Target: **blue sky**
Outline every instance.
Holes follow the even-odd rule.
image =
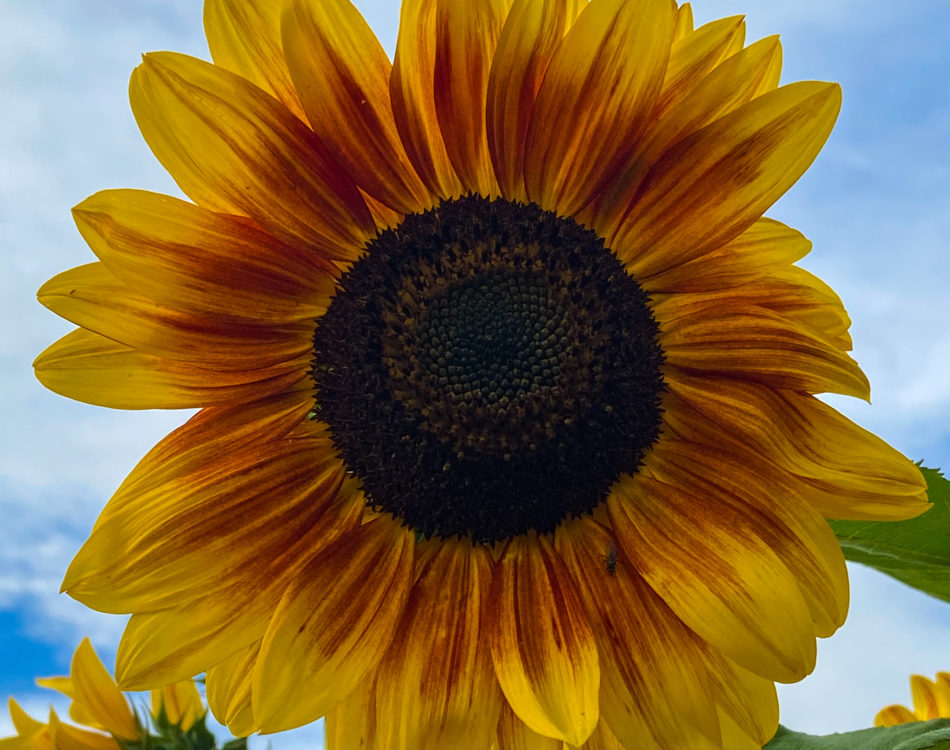
[[[77,640],[88,633],[108,663],[113,656],[123,619],[94,613],[57,593],[61,575],[104,502],[137,459],[157,440],[186,417],[183,413],[115,412],[70,402],[44,390],[32,377],[30,362],[45,346],[71,328],[35,303],[35,289],[56,272],[92,260],[68,216],[70,207],[98,189],[132,187],[178,193],[140,138],[125,99],[129,75],[144,50],[171,49],[206,57],[199,0],[45,0],[42,4],[0,0],[0,248],[5,273],[0,274],[0,373],[5,420],[0,445],[0,698],[12,693],[41,715],[50,697],[32,686],[33,676],[64,672]],[[745,12],[751,39],[781,32],[785,51],[785,81],[810,78],[841,81],[845,104],[836,130],[814,167],[769,214],[802,230],[816,245],[803,264],[829,282],[843,297],[854,322],[855,355],[872,380],[873,406],[836,398],[837,407],[927,465],[950,467],[950,297],[945,290],[950,276],[950,7],[945,0],[791,0],[694,0],[697,21]],[[884,703],[909,700],[908,674],[950,669],[950,608],[869,571],[853,569],[851,617],[837,636],[820,644],[819,665],[813,677],[781,691],[783,721],[797,730],[826,732],[866,726]],[[357,2],[390,52],[395,42],[397,2]],[[269,738],[275,750],[319,746],[318,730],[311,728]],[[0,715],[0,737],[12,731],[6,715]]]

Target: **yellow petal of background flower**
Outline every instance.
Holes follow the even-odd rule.
[[[902,705],[891,705],[879,711],[875,718],[875,726],[880,726],[887,727],[907,723],[914,722],[918,720],[914,713]]]
[[[941,717],[939,707],[937,685],[927,678],[920,675],[912,675],[910,679],[911,691],[915,714],[918,720],[930,720]]]
[[[433,70],[434,104],[446,152],[464,188],[487,197],[496,197],[499,193],[488,149],[485,115],[489,75],[498,38],[513,0],[471,0],[461,3],[456,0],[436,0],[435,27],[435,52]]]
[[[762,218],[729,243],[701,257],[651,277],[638,278],[639,283],[650,293],[672,292],[676,293],[713,291],[730,288],[751,282],[770,275],[804,257],[811,250],[811,242],[797,231],[775,220]]]
[[[432,194],[440,198],[455,197],[463,193],[464,189],[453,167],[443,141],[435,105],[434,84],[434,71],[436,51],[436,10],[438,0],[402,0],[399,29],[390,83],[390,95],[395,122],[407,154],[417,172]]]
[[[198,317],[164,308],[126,286],[100,261],[63,272],[46,282],[36,293],[40,303],[67,320],[110,339],[155,356],[187,363],[211,370],[234,371],[258,370],[307,356],[311,351],[312,323],[304,322],[275,326],[244,324]]]
[[[643,269],[653,273],[701,256],[736,237],[764,213],[807,169],[828,137],[840,107],[841,95],[838,84],[800,81],[766,93],[681,140],[653,165],[629,207],[629,220],[608,243],[635,273]]]
[[[289,586],[275,612],[262,644],[253,682],[253,710],[263,732],[280,731],[307,723],[327,713],[361,682],[377,665],[395,633],[395,629],[406,603],[412,575],[413,534],[407,529],[398,527],[391,518],[379,518],[345,533],[318,554]],[[296,665],[292,671],[286,668],[288,658]]]
[[[558,551],[576,581],[597,642],[601,673],[600,701],[602,718],[621,742],[630,747],[658,747],[669,750],[702,745],[707,737],[718,740],[719,726],[704,657],[705,644],[679,620],[624,559],[616,559],[608,570],[608,554],[617,555],[617,545],[612,535],[592,519],[580,519],[560,526],[555,537]]]
[[[11,696],[8,700],[8,706],[10,715],[14,728],[18,735],[25,737],[32,735],[42,730],[45,725],[41,722],[34,719],[27,714]]]
[[[96,654],[88,638],[84,638],[74,653],[71,664],[70,673],[75,692],[74,701],[82,705],[85,713],[96,718],[105,729],[117,737],[129,740],[138,739],[140,735],[134,716],[127,700]]]
[[[297,116],[303,118],[303,112],[285,62],[281,46],[280,19],[283,4],[278,0],[204,0],[204,27],[211,55],[215,64],[240,75],[277,98]]]
[[[89,197],[72,210],[78,228],[92,250],[115,275],[137,292],[171,309],[200,316],[218,316],[245,323],[276,324],[317,319],[326,309],[338,271],[327,261],[314,254],[302,252],[278,240],[246,219],[219,214],[172,197],[140,190],[106,190]]]
[[[188,731],[195,721],[204,715],[205,709],[195,681],[190,679],[168,685],[158,690],[153,690],[150,695],[152,715],[158,717],[163,709],[168,721],[178,726],[184,731]]]
[[[61,723],[57,715],[51,710],[49,720],[49,731],[52,747],[56,750],[118,750],[120,746],[113,737],[85,730]]]
[[[546,538],[524,535],[510,540],[495,571],[491,596],[490,645],[495,671],[505,697],[520,720],[537,733],[580,746],[591,733],[598,722],[598,691],[600,675],[594,637],[572,576]]]
[[[253,670],[260,648],[260,642],[254,642],[208,670],[205,681],[208,706],[218,721],[228,727],[231,734],[237,737],[247,736],[259,729],[253,717],[251,702],[251,687]]]
[[[499,37],[488,81],[486,110],[487,142],[497,181],[504,196],[513,200],[526,201],[524,178],[525,149],[533,105],[551,58],[561,40],[585,5],[587,0],[515,0]]]
[[[147,143],[187,196],[200,205],[219,211],[249,216],[284,241],[326,257],[352,261],[364,241],[375,233],[375,224],[363,200],[349,176],[310,129],[279,103],[239,76],[195,58],[170,52],[150,53],[132,74],[130,97],[133,113]]]
[[[429,207],[432,200],[408,159],[396,129],[389,93],[391,63],[372,30],[349,0],[298,0],[287,3],[282,25],[283,45],[291,75],[312,128],[351,175],[357,184],[377,200],[402,213],[414,212]]]
[[[652,477],[646,466],[635,479],[622,478],[614,487],[608,501],[608,512],[622,550],[628,559],[679,618],[705,640],[744,667],[767,678],[785,682],[798,681],[813,670],[816,656],[815,638],[808,607],[791,572],[773,550],[749,528],[734,528],[734,519],[719,518],[699,490],[665,483],[676,478],[664,471],[662,482]]]
[[[593,0],[584,9],[553,55],[535,101],[526,141],[525,178],[527,196],[543,208],[569,216],[590,200],[625,162],[647,125],[649,115],[658,95],[666,67],[673,26],[673,11],[668,0],[643,0],[634,3],[623,0]]]
[[[419,750],[459,747],[486,748],[494,734],[503,699],[493,671],[485,629],[485,609],[491,583],[492,565],[487,549],[464,542],[444,541],[418,576],[410,594],[403,618],[396,628],[395,637],[380,664],[377,674],[376,710],[378,714],[376,742],[380,749],[415,748]]]
[[[118,409],[193,408],[231,404],[255,400],[289,388],[306,377],[307,358],[259,370],[236,372],[217,372],[158,357],[136,350],[84,329],[77,329],[47,348],[34,362],[35,375],[49,390],[79,401]]]

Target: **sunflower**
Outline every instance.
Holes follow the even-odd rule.
[[[132,614],[119,649],[117,676],[132,690],[206,673],[210,707],[238,735],[287,729],[326,716],[329,747],[484,748],[588,746],[665,749],[761,746],[778,725],[773,681],[798,681],[815,666],[815,636],[829,636],[845,620],[849,586],[842,552],[824,518],[903,519],[926,510],[925,482],[909,460],[814,397],[823,391],[868,398],[868,382],[850,355],[849,318],[833,290],[794,263],[811,249],[802,234],[762,214],[812,163],[839,112],[840,87],[814,81],[778,86],[781,52],[774,36],[745,46],[742,18],[725,18],[694,29],[690,7],[665,0],[404,0],[394,62],[348,0],[206,0],[204,21],[214,64],[171,52],[149,54],[131,76],[131,107],[146,141],[191,201],[134,190],[104,191],[76,206],[74,218],[98,260],[52,278],[38,293],[42,304],[79,326],[37,358],[36,374],[49,388],[74,399],[116,408],[200,408],[199,412],[148,453],[112,497],[66,574],[63,589],[97,611]]]
[[[80,644],[74,653],[69,676],[42,678],[35,680],[40,686],[59,691],[71,699],[69,717],[82,727],[63,724],[52,708],[46,724],[30,717],[13,698],[9,698],[9,711],[17,736],[0,740],[2,750],[119,750],[147,738],[147,731],[86,638]],[[194,682],[189,679],[151,692],[152,715],[159,727],[168,724],[186,733],[206,712]]]
[[[879,711],[875,718],[875,725],[886,727],[918,721],[925,721],[940,718],[950,718],[950,673],[938,671],[935,682],[920,675],[912,675],[910,679],[913,711],[902,705],[890,705]]]

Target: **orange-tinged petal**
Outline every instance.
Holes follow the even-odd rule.
[[[913,712],[901,705],[891,705],[879,711],[875,718],[875,726],[887,727],[919,721]]]
[[[586,4],[586,0],[515,0],[499,37],[488,81],[486,110],[487,142],[497,180],[503,195],[510,200],[526,201],[524,178],[525,149],[533,105],[549,63],[559,43]]]
[[[572,576],[547,539],[530,535],[511,539],[495,571],[490,603],[490,645],[495,671],[505,697],[519,719],[535,732],[576,745],[583,744],[598,722],[598,693],[600,674],[594,636]]]
[[[729,292],[723,292],[727,305],[719,300],[687,308],[677,295],[653,305],[661,329],[660,341],[669,367],[702,375],[751,380],[771,387],[814,393],[832,392],[868,399],[870,395],[868,380],[855,361],[834,341],[828,341],[804,325],[765,308],[731,299]]]
[[[638,277],[655,274],[671,267],[664,256],[642,258],[623,251],[624,223],[635,220],[635,214],[630,209],[649,170],[664,152],[691,134],[777,86],[781,65],[781,47],[777,37],[770,37],[755,43],[726,60],[701,80],[687,93],[657,122],[652,125],[634,154],[591,206],[585,209],[584,215],[590,215],[590,222],[618,253],[623,252],[632,272]]]
[[[339,525],[357,522],[346,510],[349,495],[340,493],[344,470],[327,439],[311,442],[292,437],[263,443],[237,455],[227,454],[207,461],[197,472],[174,476],[169,482],[137,489],[119,513],[112,511],[101,520],[70,566],[65,584],[71,596],[102,612],[145,612],[179,606],[210,595],[222,596],[242,583],[262,576],[300,539],[311,535],[326,541],[343,532]]]
[[[486,98],[492,61],[498,38],[513,0],[471,0],[461,3],[456,0],[436,0],[435,25],[435,53],[433,65],[434,105],[446,152],[464,189],[493,198],[500,193],[489,154],[486,132]]]
[[[282,25],[283,45],[292,77],[312,128],[362,189],[387,206],[403,213],[415,212],[430,205],[432,199],[408,160],[395,125],[389,93],[391,63],[372,30],[349,0],[297,0],[286,4]]]
[[[647,126],[651,110],[658,96],[666,67],[673,27],[673,12],[669,0],[644,0],[634,3],[623,0],[597,0],[587,5],[562,41],[551,60],[535,101],[528,130],[525,160],[526,195],[543,208],[571,216],[597,193],[624,163]]]
[[[497,728],[497,740],[492,746],[493,750],[562,750],[566,745],[560,740],[538,734],[531,729],[513,713],[509,705],[504,703]]]
[[[247,736],[256,731],[258,727],[254,721],[251,703],[251,688],[253,668],[260,649],[260,642],[255,642],[208,670],[205,682],[208,705],[217,720],[226,726],[233,735],[239,737]]]
[[[843,554],[834,533],[822,517],[805,503],[792,488],[786,488],[780,473],[777,478],[767,461],[750,457],[737,458],[720,447],[668,440],[658,447],[654,472],[659,479],[678,484],[703,496],[710,513],[765,541],[791,571],[809,607],[815,627],[815,635],[828,638],[843,623],[847,614],[849,595],[848,577]]]
[[[486,549],[463,541],[443,541],[421,571],[411,591],[402,620],[377,672],[377,743],[380,748],[415,748],[419,750],[469,746],[479,748],[487,747],[494,733],[503,699],[493,671],[485,629],[485,609],[492,578],[492,563]]]
[[[280,731],[307,723],[327,713],[376,667],[394,635],[412,582],[413,533],[388,518],[380,518],[348,531],[324,549],[291,583],[277,608],[263,642],[253,678],[253,711],[263,732]],[[296,666],[294,670],[285,669],[289,658]]]
[[[442,138],[435,102],[434,84],[436,49],[436,13],[438,0],[403,0],[401,7],[400,23],[390,83],[390,95],[395,122],[407,154],[417,172],[432,194],[440,198],[457,197],[465,191],[454,169]]]
[[[672,292],[676,293],[717,291],[742,285],[761,279],[789,266],[806,255],[811,250],[811,242],[798,231],[772,219],[762,218],[729,243],[701,257],[649,277],[637,277],[638,282],[650,293]]]
[[[735,238],[765,212],[806,171],[829,135],[840,108],[841,94],[838,84],[801,81],[764,94],[679,141],[651,167],[628,209],[630,220],[624,223],[617,238],[607,238],[620,258],[638,270],[647,267],[651,273],[697,258]]]
[[[133,74],[130,86],[130,99],[134,116],[151,149],[183,190],[195,202],[212,210],[246,215],[291,245],[332,259],[353,260],[364,242],[376,232],[372,216],[349,176],[310,129],[281,104],[236,74],[186,55],[164,52],[148,54]]]
[[[661,91],[652,116],[659,119],[696,86],[698,82],[729,54],[735,43],[741,50],[745,32],[743,16],[733,16],[710,22],[689,33],[673,43]]]
[[[926,499],[926,484],[918,468],[908,459],[881,439],[856,424],[814,397],[798,393],[780,392],[744,381],[679,374],[668,382],[670,389],[687,408],[669,408],[665,418],[675,432],[684,438],[712,445],[726,446],[737,455],[750,452],[761,456],[806,482],[802,496],[828,518],[851,518],[859,520],[895,520],[914,517],[930,507]]]
[[[84,328],[148,354],[216,371],[241,371],[262,369],[305,356],[312,347],[312,321],[279,326],[249,325],[198,317],[164,308],[126,286],[100,261],[63,272],[46,282],[37,293],[39,302],[58,315]]]
[[[118,688],[115,681],[98,658],[88,638],[84,638],[73,654],[70,673],[75,692],[74,701],[82,705],[85,713],[96,718],[101,725],[112,734],[123,739],[132,740],[139,738],[139,732],[134,716],[126,698]]]
[[[77,329],[48,347],[34,362],[35,375],[42,384],[56,393],[85,403],[123,409],[172,409],[227,405],[255,400],[289,389],[307,377],[308,357],[264,369],[239,372],[212,371],[144,353],[84,329]]]
[[[702,743],[705,735],[718,739],[718,722],[705,664],[705,644],[679,620],[624,559],[616,559],[608,566],[607,555],[617,555],[616,541],[607,530],[591,519],[580,519],[559,527],[555,537],[558,551],[575,579],[596,638],[601,667],[600,701],[602,718],[621,742],[638,747],[642,738],[651,746],[673,750]]]
[[[152,715],[158,717],[163,710],[168,721],[179,726],[183,731],[187,731],[205,712],[204,706],[194,680],[184,680],[152,691],[150,696]]]
[[[814,668],[816,652],[815,639],[809,609],[792,574],[773,550],[751,528],[734,526],[735,519],[715,516],[719,508],[710,504],[692,488],[673,485],[653,478],[644,466],[636,478],[620,478],[608,500],[608,512],[622,552],[678,617],[706,641],[752,672],[777,681],[792,682],[800,680]]]
[[[275,324],[317,319],[326,309],[338,272],[331,263],[313,254],[297,251],[246,219],[219,214],[172,197],[140,190],[105,190],[88,198],[73,209],[73,216],[84,239],[112,273],[141,294],[170,309],[199,316],[215,316],[246,323]]]
[[[240,75],[277,98],[297,116],[303,118],[303,112],[285,60],[281,45],[280,22],[282,3],[276,0],[204,0],[204,28],[212,58],[215,64]]]

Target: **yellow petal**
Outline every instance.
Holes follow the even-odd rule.
[[[746,284],[770,275],[804,257],[811,250],[811,242],[797,231],[779,222],[763,217],[729,243],[701,257],[651,277],[638,277],[638,282],[650,293],[672,292],[676,293],[716,291]]]
[[[375,675],[373,675],[349,694],[346,698],[327,714],[325,724],[325,738],[326,750],[366,750],[370,748],[377,748],[376,731]]]
[[[679,374],[668,381],[671,392],[688,404],[688,409],[669,409],[665,418],[682,437],[712,445],[728,446],[735,453],[751,452],[762,456],[804,481],[802,496],[828,518],[846,518],[860,520],[896,520],[914,517],[927,510],[926,484],[918,468],[908,459],[878,437],[865,430],[814,397],[790,392],[779,392],[747,382],[722,378],[703,378]]]
[[[305,356],[312,348],[312,322],[303,322],[281,326],[248,325],[197,317],[165,308],[130,289],[101,263],[92,263],[63,272],[46,282],[36,294],[40,303],[62,317],[84,328],[153,356],[184,362],[210,370],[234,371],[262,369]]]
[[[915,714],[918,720],[930,720],[940,717],[937,686],[934,682],[920,675],[912,675],[910,679],[912,698]]]
[[[100,611],[121,612],[153,611],[213,595],[217,596],[270,568],[299,537],[318,533],[327,540],[342,532],[339,507],[344,468],[328,438],[310,439],[290,436],[252,444],[242,451],[212,453],[214,446],[204,446],[204,461],[175,459],[173,466],[163,470],[167,477],[155,483],[148,476],[119,490],[69,568],[64,585],[72,597]],[[185,472],[174,471],[184,465]]]
[[[709,653],[710,663],[709,675],[712,682],[712,692],[719,706],[720,727],[723,737],[723,747],[731,749],[730,736],[740,733],[758,742],[757,749],[766,744],[776,732],[779,720],[779,706],[775,685],[772,681],[756,675],[737,665],[715,651]]]
[[[603,718],[596,727],[594,732],[585,744],[582,746],[583,750],[624,750],[627,746],[623,744],[611,730]],[[652,750],[657,746],[648,738],[638,738],[635,747],[639,750]]]
[[[44,386],[59,394],[85,403],[123,409],[177,409],[232,404],[256,400],[290,388],[305,378],[308,365],[307,358],[260,370],[237,372],[217,372],[146,354],[84,329],[77,329],[47,348],[34,362],[35,375]]]
[[[435,24],[436,28],[433,73],[434,104],[446,152],[464,189],[489,197],[498,196],[499,190],[489,155],[485,121],[487,88],[495,48],[512,0],[468,0],[462,3],[452,0],[436,0]]]
[[[69,710],[69,716],[76,723],[97,729],[105,729],[96,717],[88,713],[88,707],[72,699]],[[53,677],[49,678],[37,678],[35,681],[38,685],[59,691],[71,698],[75,698],[76,692],[72,679],[68,677]]]
[[[35,720],[26,713],[11,696],[8,700],[9,711],[14,728],[18,735],[27,737],[41,731],[45,726],[42,722]]]
[[[149,146],[182,189],[195,202],[212,210],[249,216],[284,241],[324,257],[343,260],[354,260],[363,242],[375,233],[375,224],[354,183],[311,130],[276,101],[239,76],[195,58],[171,52],[150,53],[132,75],[130,97],[133,113]]]
[[[542,207],[570,216],[597,194],[625,161],[646,128],[663,80],[673,28],[673,14],[669,0],[644,0],[634,3],[623,0],[599,0],[586,6],[557,49],[549,65],[535,101],[528,130],[525,175],[527,196]]]
[[[705,735],[718,740],[719,727],[705,662],[705,644],[679,620],[622,557],[618,559],[616,542],[606,529],[591,519],[581,519],[561,526],[556,533],[557,548],[576,581],[596,638],[601,667],[601,715],[618,739],[626,745],[639,747],[642,739],[648,746],[674,750],[703,743]]]
[[[659,119],[694,88],[699,81],[727,56],[736,44],[741,49],[745,31],[743,16],[733,16],[710,22],[689,33],[672,44],[668,65],[660,94],[652,117]]]
[[[280,21],[282,3],[274,0],[204,0],[204,28],[212,58],[215,64],[240,75],[277,98],[297,116],[303,118],[303,112],[286,64],[281,46]]]
[[[177,725],[184,731],[188,731],[195,722],[204,715],[205,711],[204,705],[194,680],[189,679],[172,684],[151,692],[151,699],[152,715],[156,717],[164,710],[165,716],[170,723]]]
[[[763,214],[807,169],[828,137],[840,107],[841,95],[838,84],[800,81],[766,93],[686,137],[671,148],[651,167],[629,209],[631,218],[609,242],[620,258],[638,270],[647,266],[652,273],[701,256],[735,238]]]
[[[404,609],[411,581],[413,542],[412,531],[398,527],[392,519],[380,518],[348,531],[318,554],[287,588],[264,638],[253,681],[253,710],[263,732],[280,731],[307,723],[327,713],[375,669],[394,635],[395,628]],[[287,671],[288,660],[298,666]]]
[[[623,478],[615,485],[607,504],[611,522],[618,537],[620,549],[663,600],[687,626],[734,661],[761,676],[784,682],[799,681],[814,668],[816,652],[815,637],[808,607],[792,574],[775,552],[747,526],[735,527],[736,517],[717,517],[699,489],[665,483],[675,478],[664,472],[663,481],[656,480],[644,466],[635,479]]]
[[[134,614],[128,624],[118,650],[116,675],[123,689],[152,689],[205,672],[245,648],[262,639],[278,604],[290,584],[301,579],[304,570],[323,549],[345,532],[359,524],[364,502],[361,493],[352,493],[331,507],[319,524],[294,540],[283,554],[270,561],[268,565],[258,565],[238,576],[231,587],[201,601],[200,605],[190,602],[178,608]]]
[[[722,735],[723,747],[732,750],[761,750],[764,743],[750,735],[726,713],[720,711],[720,721],[722,729]]]
[[[71,678],[64,676],[56,676],[58,677],[40,678],[36,678],[35,683],[40,686],[59,691],[68,697],[73,698],[75,694],[75,690]]]
[[[106,190],[89,197],[72,210],[76,224],[92,250],[116,276],[143,295],[170,309],[201,316],[215,316],[246,323],[285,323],[316,319],[325,311],[338,273],[333,265],[313,253],[300,252],[243,218],[222,215],[169,196],[137,190]]]
[[[940,717],[946,717],[950,718],[950,673],[944,672],[938,672],[936,676],[936,690],[937,704]]]
[[[669,367],[707,377],[744,378],[770,387],[814,393],[837,393],[869,399],[869,382],[857,364],[834,340],[828,340],[802,323],[742,298],[740,290],[725,290],[708,296],[674,295],[655,304],[654,311],[661,328],[660,341]]]
[[[139,733],[134,716],[126,698],[118,688],[115,681],[98,658],[88,638],[84,638],[74,653],[70,671],[75,691],[75,702],[82,705],[85,713],[96,718],[101,725],[112,734],[123,739],[132,740],[139,738]]]
[[[598,722],[598,692],[600,673],[594,636],[570,573],[545,537],[523,536],[513,538],[508,544],[495,571],[491,597],[490,644],[495,671],[505,697],[519,719],[535,732],[576,745],[583,744]]]
[[[879,711],[875,718],[875,726],[887,727],[919,721],[914,713],[902,705],[891,705]]]
[[[231,734],[238,737],[246,736],[258,730],[251,706],[251,689],[253,669],[260,649],[260,642],[256,641],[207,671],[205,684],[208,704],[216,719],[227,727]]]
[[[680,40],[693,30],[694,26],[694,19],[691,4],[687,2],[678,7],[675,16],[673,38],[674,42]]]
[[[395,122],[406,152],[417,172],[432,194],[440,198],[456,197],[463,193],[464,189],[453,167],[442,138],[435,102],[434,77],[436,50],[436,13],[438,0],[403,0],[401,7],[400,22],[394,61],[390,81],[390,95]]]
[[[428,207],[432,199],[409,162],[397,132],[389,94],[391,63],[372,30],[349,0],[297,0],[287,4],[282,23],[283,45],[290,71],[311,126],[360,187],[382,203],[402,213],[415,212]]]
[[[109,736],[84,730],[61,723],[55,713],[50,711],[49,731],[52,747],[56,750],[119,750],[119,745],[116,740]]]
[[[535,732],[516,716],[506,702],[502,708],[500,719],[497,728],[497,741],[492,747],[498,750],[561,750],[566,746],[561,740],[543,736]]]
[[[463,541],[442,541],[439,548],[418,575],[393,641],[382,660],[377,673],[377,743],[380,748],[416,748],[420,750],[470,746],[478,748],[487,747],[494,733],[503,699],[493,671],[485,631],[485,610],[491,582],[492,563],[486,549]]]
[[[777,36],[758,41],[729,58],[698,82],[657,122],[652,124],[633,157],[623,166],[603,192],[583,214],[617,253],[621,252],[637,277],[651,275],[672,267],[665,256],[646,258],[632,255],[623,250],[624,224],[636,218],[631,210],[639,193],[640,187],[649,170],[664,152],[688,136],[765,92],[776,88],[781,67],[781,49]]]
[[[488,81],[486,111],[487,141],[497,180],[503,195],[510,200],[526,201],[524,181],[524,164],[528,129],[535,99],[550,61],[559,43],[586,4],[586,0],[515,0],[499,37]]]

